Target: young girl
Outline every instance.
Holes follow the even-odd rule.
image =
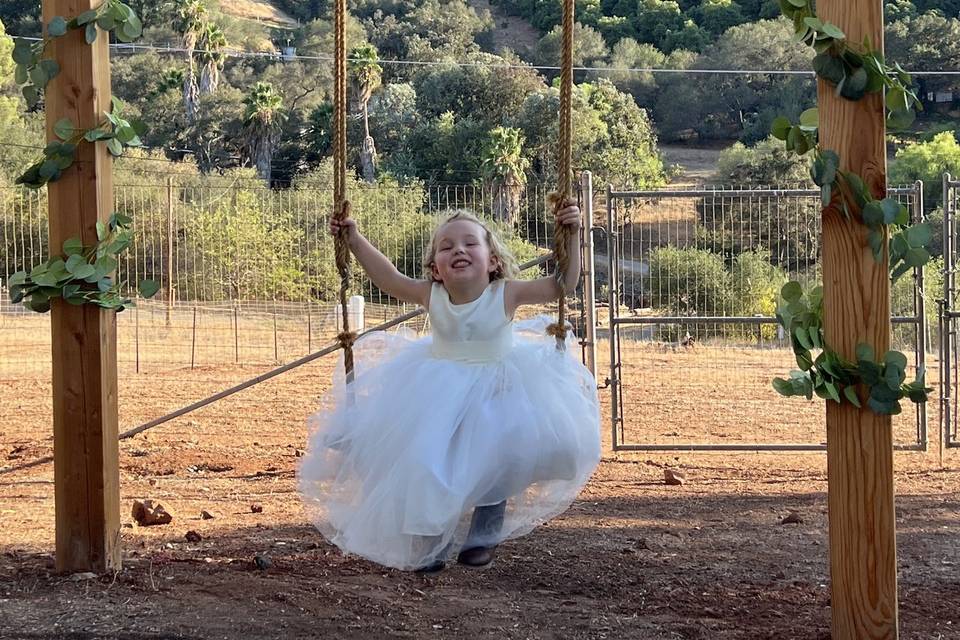
[[[407,278],[360,234],[355,221],[331,222],[331,234],[345,229],[352,252],[372,280],[384,293],[427,308],[433,336],[417,339],[409,334],[370,333],[355,344],[355,379],[347,386],[340,372],[332,390],[323,397],[322,411],[312,418],[308,451],[299,470],[300,487],[312,519],[323,535],[343,550],[398,569],[439,570],[454,555],[460,563],[478,567],[490,563],[497,543],[524,534],[567,508],[600,461],[598,397],[595,380],[576,358],[572,337],[563,352],[556,348],[556,338],[545,333],[549,318],[512,323],[518,306],[552,302],[561,292],[556,277],[516,281],[516,260],[489,227],[469,211],[455,211],[436,228],[423,260],[426,280]],[[570,268],[563,286],[571,292],[579,279],[579,209],[570,202],[557,213],[557,223],[571,227]]]

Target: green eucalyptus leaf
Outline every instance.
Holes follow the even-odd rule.
[[[800,116],[800,128],[810,131],[816,131],[819,125],[819,109],[815,107],[803,111]]]
[[[19,65],[29,66],[33,62],[34,58],[33,48],[32,47],[31,42],[22,38],[16,38],[14,48],[12,52],[12,59]]]
[[[63,253],[67,256],[71,256],[83,253],[84,248],[81,240],[77,237],[73,237],[66,240],[63,244]]]
[[[901,211],[906,211],[906,208],[895,199],[893,198],[885,198],[878,203],[881,208],[883,213],[883,223],[888,225],[892,224],[900,217]]]
[[[14,80],[17,85],[21,85],[26,84],[29,80],[28,66],[17,64],[15,70]]]
[[[831,38],[838,40],[842,40],[846,38],[845,34],[840,28],[833,24],[829,22],[824,22],[821,29],[823,32],[825,34]]]
[[[122,155],[123,151],[123,147],[121,143],[116,138],[112,138],[107,141],[107,147],[109,151],[113,156],[118,157]]]
[[[814,348],[809,335],[807,331],[802,327],[797,327],[794,332],[794,336],[801,346],[808,351]]]
[[[774,137],[781,140],[786,140],[792,125],[786,117],[780,116],[775,118],[771,126],[771,132]]]
[[[51,37],[59,37],[64,35],[67,30],[67,22],[62,16],[55,16],[47,26],[47,34]]]
[[[22,87],[21,92],[28,106],[32,108],[38,104],[40,100],[40,94],[37,88],[31,85]]]
[[[139,293],[142,298],[151,298],[159,291],[160,287],[159,283],[153,280],[142,280],[139,285]]]
[[[883,359],[884,363],[895,366],[901,369],[905,370],[908,364],[907,358],[903,353],[891,350],[885,353]]]
[[[793,386],[790,381],[780,378],[773,378],[772,385],[777,392],[782,395],[788,397],[793,396]]]
[[[874,259],[879,262],[881,260],[883,251],[883,244],[884,240],[882,231],[878,229],[871,229],[868,234],[868,243],[872,250]]]
[[[44,59],[38,65],[43,68],[45,73],[49,79],[53,79],[59,74],[60,70],[60,66],[55,60],[51,59]]]
[[[55,160],[48,159],[41,164],[39,171],[39,175],[47,180],[49,180],[60,173],[60,169],[58,164]]]
[[[86,277],[84,276],[79,276],[77,273],[81,266],[88,264],[83,255],[79,253],[71,254],[64,265],[67,271],[77,277]]]
[[[92,45],[95,41],[97,37],[98,32],[96,23],[92,22],[87,24],[85,30],[85,40],[88,45]]]
[[[868,398],[868,407],[874,412],[881,415],[898,415],[902,410],[898,401],[893,401],[881,402],[872,397]]]
[[[49,79],[43,67],[39,66],[32,67],[29,72],[30,80],[34,86],[41,89],[46,87]]]
[[[834,400],[836,403],[840,404],[840,397],[839,392],[835,384],[831,382],[826,382],[825,387],[830,399]]]
[[[868,385],[874,385],[880,380],[881,372],[881,367],[874,362],[867,360],[860,360],[858,363],[858,369],[862,381]]]
[[[907,109],[903,110],[894,110],[889,112],[886,121],[887,128],[891,130],[902,130],[911,126],[915,120],[916,116],[915,112],[911,109]]]
[[[93,9],[82,12],[76,17],[76,21],[77,25],[82,26],[92,22],[97,18],[97,11]]]
[[[920,223],[909,227],[906,231],[906,235],[909,245],[915,247],[924,247],[932,241],[932,226],[928,223]]]
[[[94,266],[86,262],[76,268],[73,272],[74,276],[79,279],[86,279],[93,275],[96,271]]]
[[[866,203],[862,210],[862,215],[864,223],[871,228],[875,228],[884,224],[884,210],[880,203],[876,201]]]
[[[911,248],[905,255],[904,262],[914,268],[926,265],[930,259],[930,253],[924,248]]]
[[[796,281],[791,281],[782,286],[781,292],[781,297],[788,302],[795,302],[799,301],[803,294],[802,286]]]
[[[814,70],[818,76],[835,85],[839,84],[844,78],[844,66],[842,62],[828,52],[823,52],[814,57],[813,64]]]
[[[896,282],[911,269],[910,265],[905,263],[899,263],[891,272],[891,276],[890,278],[892,283]]]
[[[844,389],[844,395],[849,402],[858,408],[862,407],[860,399],[854,386],[846,386]]]
[[[821,306],[823,299],[823,290],[822,286],[816,286],[809,292],[808,297],[810,304],[811,309],[816,309]]]
[[[73,122],[68,118],[62,118],[55,123],[53,130],[55,135],[62,140],[67,140],[74,136],[75,128]]]

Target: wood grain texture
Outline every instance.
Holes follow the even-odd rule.
[[[56,301],[52,308],[53,393],[56,525],[56,566],[59,571],[108,571],[120,568],[119,534],[120,530],[119,495],[116,339],[116,313],[87,305],[79,307]],[[110,74],[107,36],[101,31],[93,46],[86,45],[82,28],[54,40],[47,51],[60,65],[61,73],[48,85],[45,96],[48,139],[54,140],[53,125],[65,116],[84,129],[96,125],[110,108]],[[76,163],[48,188],[51,254],[60,254],[64,240],[78,235],[86,246],[97,243],[96,221],[109,219],[112,207],[112,161],[103,144],[80,144]],[[43,0],[43,18],[46,25],[55,15],[70,19],[100,4],[100,0]]]
[[[834,640],[898,638],[896,554],[891,419],[866,410],[827,401],[827,422],[831,583],[832,633]],[[858,222],[845,220],[841,209],[833,205],[823,212],[823,263],[826,342],[845,358],[854,360],[856,345],[863,342],[873,345],[879,355],[889,349],[890,333],[889,280],[887,262],[876,263],[867,242],[867,228]],[[885,196],[886,177],[884,111],[882,98],[875,94],[855,103],[835,96],[835,88],[819,79],[820,137],[823,148],[838,152],[842,169],[859,173],[876,197]],[[818,16],[839,26],[853,43],[869,36],[875,47],[883,48],[882,0],[819,0]]]

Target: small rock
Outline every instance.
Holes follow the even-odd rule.
[[[252,513],[262,513],[263,509],[262,505],[258,504],[250,504],[250,509]]]
[[[169,524],[173,519],[171,514],[158,502],[151,500],[145,500],[143,501],[134,501],[132,512],[132,516],[140,526],[148,526]]]
[[[206,510],[202,510],[200,514],[201,519],[206,520],[214,519],[215,517],[213,514]]]
[[[272,563],[268,557],[262,555],[258,555],[254,557],[254,563],[257,569],[262,570],[266,570],[272,567]]]
[[[193,543],[197,543],[202,540],[202,536],[195,531],[191,530],[185,534],[186,541]]]
[[[294,453],[295,457],[303,457],[304,455],[304,451],[300,449],[296,449]]]
[[[686,479],[684,475],[678,472],[674,471],[670,469],[664,469],[664,480],[665,484],[677,486],[685,484]]]
[[[804,521],[802,517],[798,512],[794,511],[790,511],[788,515],[781,520],[781,524],[802,524]]]

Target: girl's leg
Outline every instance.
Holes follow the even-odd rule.
[[[471,527],[463,550],[458,556],[458,562],[471,566],[484,566],[490,563],[500,535],[504,519],[506,500],[497,504],[478,507],[474,510],[471,522]]]
[[[464,547],[468,548],[480,546],[491,546],[497,542],[504,520],[506,500],[496,504],[476,507],[473,513],[469,532]]]

